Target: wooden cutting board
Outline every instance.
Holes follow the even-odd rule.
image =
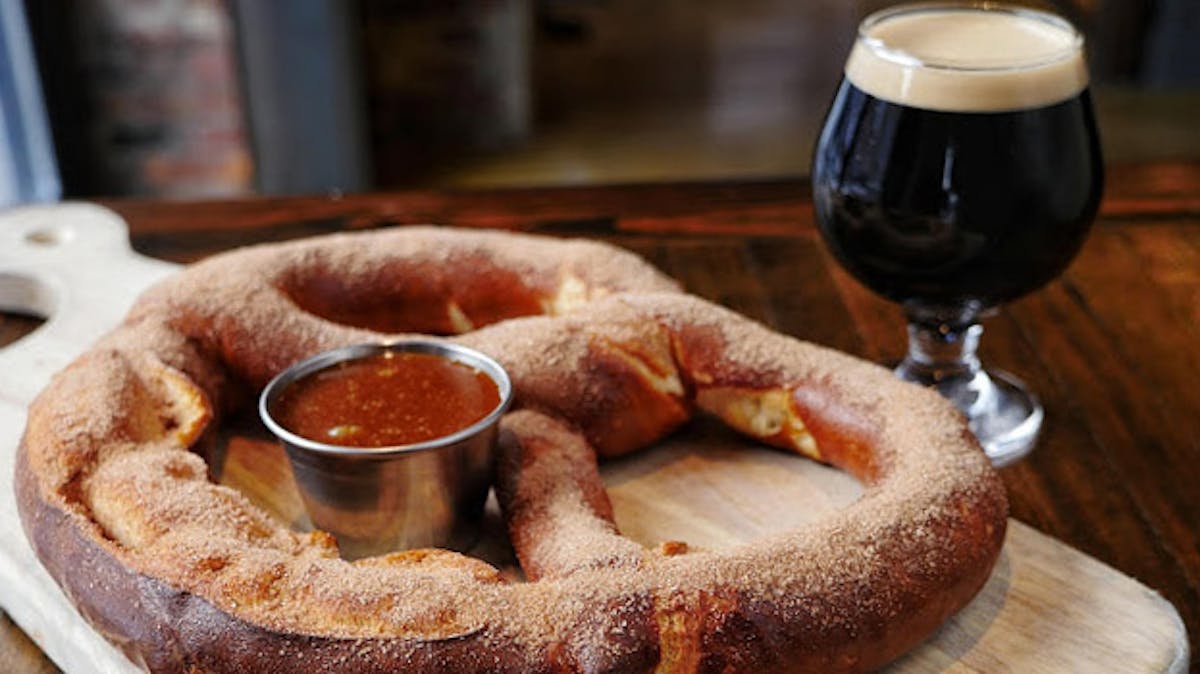
[[[128,247],[125,224],[112,213],[93,206],[79,204],[11,211],[0,216],[0,309],[43,314],[49,320],[30,336],[0,350],[0,541],[0,605],[60,667],[69,672],[125,672],[137,669],[87,626],[36,560],[21,531],[12,490],[13,461],[29,402],[55,372],[120,319],[138,292],[176,267],[136,255]],[[888,669],[895,672],[1076,672],[1089,671],[1184,672],[1188,663],[1186,633],[1175,609],[1156,593],[1123,574],[1016,521],[1010,521],[1008,537],[996,570],[978,597],[924,644]],[[692,546],[719,550],[776,531],[787,530],[855,500],[861,488],[847,475],[802,459],[749,445],[711,422],[697,422],[664,444],[603,467],[619,526],[629,536],[650,546],[667,539],[686,541]],[[294,527],[308,527],[283,454],[252,422],[232,427],[214,467],[222,482],[234,485]],[[492,502],[483,536],[472,552],[518,576]]]

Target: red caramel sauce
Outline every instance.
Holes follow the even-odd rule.
[[[467,365],[436,355],[417,353],[387,352],[366,358],[344,361],[308,375],[292,383],[280,394],[272,414],[283,427],[298,435],[322,443],[353,447],[388,447],[428,441],[455,433],[486,417],[501,402],[497,384],[485,374]]]

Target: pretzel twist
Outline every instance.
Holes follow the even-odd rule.
[[[246,249],[202,262],[147,292],[119,327],[58,375],[32,405],[17,464],[18,504],[26,532],[42,562],[86,618],[136,662],[155,671],[764,671],[858,671],[879,666],[916,644],[968,601],[984,583],[1003,543],[1007,505],[1001,485],[957,413],[934,393],[899,382],[878,366],[780,335],[727,310],[679,292],[675,284],[632,255],[603,245],[506,234],[409,228]],[[443,550],[416,550],[351,562],[342,560],[328,534],[292,532],[233,489],[213,483],[194,447],[218,419],[290,363],[319,351],[403,331],[462,333],[455,340],[488,353],[504,364],[515,384],[517,410],[503,419],[495,486],[527,583],[509,583],[482,561]],[[684,422],[700,409],[759,440],[842,468],[866,484],[858,502],[812,524],[722,554],[672,546],[650,551],[619,535],[595,461],[652,444]]]

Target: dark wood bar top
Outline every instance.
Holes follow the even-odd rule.
[[[1011,498],[1012,516],[1112,566],[1162,594],[1180,613],[1189,633],[1193,671],[1200,665],[1200,383],[1200,162],[1160,162],[1110,166],[1101,215],[1080,255],[1060,279],[996,312],[986,320],[981,352],[984,363],[1019,375],[1040,395],[1048,413],[1039,446],[1027,458],[1001,471]],[[798,179],[764,181],[465,191],[429,190],[375,194],[201,202],[111,201],[104,203],[127,219],[136,251],[158,258],[186,263],[240,245],[332,232],[421,223],[500,228],[605,239],[643,255],[693,291],[795,336],[883,363],[898,361],[904,351],[904,325],[899,309],[871,294],[835,265],[816,232],[807,183]],[[7,617],[0,620],[0,661],[6,671],[54,671],[54,667]],[[0,314],[0,340],[10,341],[33,327],[33,321]]]

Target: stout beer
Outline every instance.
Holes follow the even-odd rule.
[[[1015,376],[983,368],[976,353],[984,310],[1038,288],[1060,273],[1080,249],[1096,211],[1102,189],[1102,167],[1080,34],[1060,17],[1022,7],[974,3],[902,5],[864,19],[817,147],[813,169],[814,204],[822,235],[838,261],[869,288],[902,304],[908,319],[909,351],[895,371],[900,378],[937,389],[962,411],[989,458],[998,466],[1013,461],[1033,448],[1045,414],[1041,405]]]
[[[1098,206],[1102,180],[1102,166],[1079,37],[1064,21],[1038,12],[988,12],[932,6],[864,22],[818,144],[813,170],[814,199],[822,234],[838,260],[867,287],[897,302],[949,309],[992,306],[1034,290],[1058,275],[1079,250]]]

